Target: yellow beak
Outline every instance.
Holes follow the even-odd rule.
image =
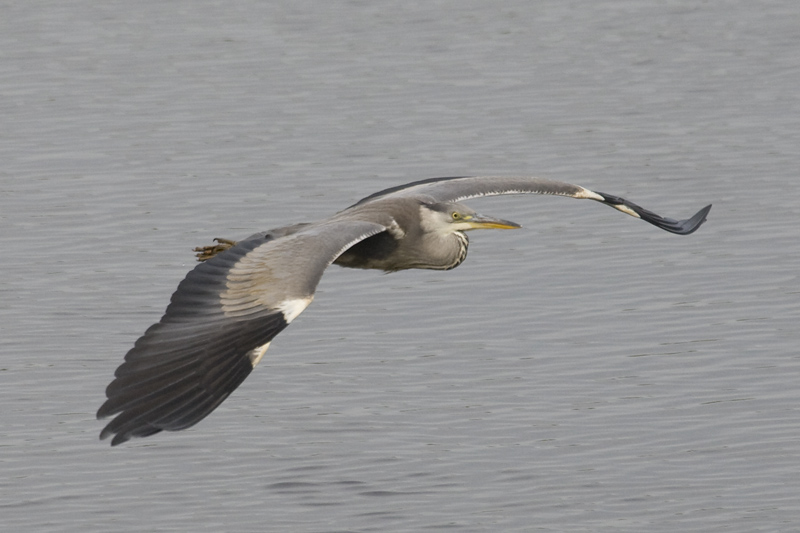
[[[465,220],[471,227],[471,229],[517,229],[522,227],[519,224],[509,221],[481,215],[474,215],[471,219]]]

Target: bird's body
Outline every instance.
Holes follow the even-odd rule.
[[[317,285],[325,269],[332,263],[345,267],[384,270],[426,269],[449,270],[465,260],[469,242],[465,232],[474,229],[510,229],[520,227],[512,222],[480,215],[458,201],[470,198],[502,194],[548,194],[595,200],[675,234],[689,234],[704,222],[710,205],[683,222],[664,218],[616,196],[597,193],[576,185],[528,177],[476,177],[472,178],[434,178],[380,191],[322,221],[286,226],[256,234],[238,242],[220,240],[218,245],[198,249],[201,262],[180,284],[160,322],[150,327],[129,352],[106,391],[108,399],[98,411],[98,418],[120,413],[102,430],[101,439],[114,434],[112,445],[165,430],[179,430],[192,426],[210,413],[245,379],[264,355],[274,337],[311,303]]]
[[[383,270],[389,272],[410,269],[427,269],[448,270],[456,267],[465,259],[468,240],[463,231],[437,231],[433,218],[450,215],[445,208],[450,207],[452,212],[467,214],[472,212],[468,207],[455,204],[426,204],[415,198],[403,198],[393,202],[389,200],[378,200],[351,208],[338,216],[347,217],[356,217],[368,220],[380,220],[387,230],[362,240],[346,250],[333,263],[345,267]]]

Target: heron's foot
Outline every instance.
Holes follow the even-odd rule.
[[[214,240],[217,244],[193,248],[193,251],[196,252],[197,261],[203,262],[228,249],[236,245],[236,241],[220,238],[215,238]]]

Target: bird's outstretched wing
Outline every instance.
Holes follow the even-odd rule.
[[[512,194],[535,194],[565,196],[580,199],[591,199],[607,205],[634,217],[639,218],[664,230],[675,234],[686,235],[692,233],[705,221],[711,205],[707,206],[688,219],[679,220],[663,217],[620,197],[593,191],[577,185],[534,177],[516,176],[487,176],[485,177],[463,177],[433,178],[419,181],[377,192],[359,201],[356,205],[360,205],[380,198],[395,197],[420,196],[427,197],[436,202],[457,202],[472,198],[488,196]]]
[[[180,430],[194,425],[214,410],[249,374],[262,357],[272,339],[310,304],[319,281],[326,267],[349,247],[362,240],[385,230],[384,226],[372,222],[339,220],[309,225],[290,235],[275,238],[271,233],[258,234],[200,264],[181,282],[160,322],[150,327],[127,354],[106,391],[107,399],[96,415],[101,418],[119,413],[101,432],[101,439],[113,435],[112,445],[166,430]]]

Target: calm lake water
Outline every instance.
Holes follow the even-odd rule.
[[[297,532],[536,531],[709,532],[797,531],[800,526],[800,289],[798,285],[800,202],[800,7],[794,2],[599,1],[595,2],[240,2],[17,2],[0,6],[0,265],[0,512],[7,531],[288,531]],[[683,218],[714,202],[707,226],[687,238],[671,235],[593,203],[546,197],[506,197],[471,201],[475,209],[522,223],[521,231],[475,233],[467,262],[452,272],[413,271],[389,275],[333,268],[323,278],[314,304],[279,337],[255,372],[214,414],[192,429],[109,447],[94,416],[116,367],[138,336],[162,315],[173,289],[193,265],[192,246],[330,214],[377,190],[428,176],[536,174],[623,196],[669,217]]]

